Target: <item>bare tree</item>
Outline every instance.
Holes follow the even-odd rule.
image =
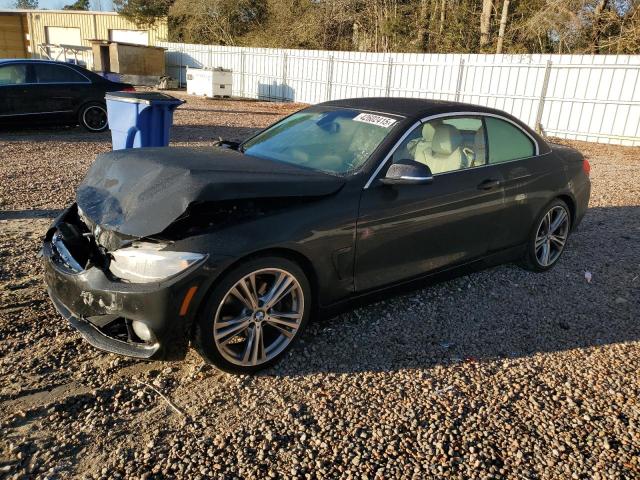
[[[428,0],[420,0],[420,8],[418,20],[418,26],[417,33],[416,44],[420,49],[424,49],[428,45],[429,41],[429,19]]]
[[[492,0],[483,0],[482,7],[482,12],[480,18],[480,47],[483,48],[489,44],[490,40],[490,27],[491,15],[493,7],[493,3]]]
[[[503,3],[499,31],[496,50],[497,55],[502,53],[504,36],[506,28],[508,16],[508,12],[510,0],[504,0]]]
[[[591,52],[595,54],[600,53],[600,49],[599,45],[602,32],[604,11],[608,4],[608,0],[598,0],[593,12],[593,22],[592,20],[593,27],[591,47]]]
[[[386,52],[391,51],[403,52],[518,53],[638,53],[640,49],[640,0],[528,0],[524,1],[502,0],[114,0],[117,7],[126,5],[140,19],[164,10],[173,3],[169,13],[169,34],[171,38],[180,41],[280,48],[292,48]],[[480,29],[472,27],[480,16]]]

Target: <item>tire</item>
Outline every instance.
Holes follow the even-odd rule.
[[[108,127],[106,106],[99,102],[89,102],[81,107],[78,114],[78,123],[86,130],[93,133],[97,133],[105,131]]]
[[[212,289],[195,322],[193,341],[195,347],[204,360],[229,373],[249,374],[268,367],[279,361],[300,336],[310,317],[312,300],[310,284],[302,268],[295,262],[283,257],[270,256],[252,259],[232,269]],[[282,288],[283,295],[278,296],[276,285]],[[262,339],[262,343],[254,342],[255,338]],[[231,293],[243,291],[241,296]]]
[[[536,219],[527,243],[526,252],[522,263],[525,268],[532,271],[541,272],[549,270],[557,263],[565,249],[571,227],[571,213],[566,203],[560,199],[555,199],[544,208]],[[549,231],[549,223],[553,230]]]

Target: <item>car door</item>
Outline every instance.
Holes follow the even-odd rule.
[[[503,180],[503,185],[505,202],[504,209],[504,220],[509,229],[504,231],[502,235],[493,237],[490,250],[498,250],[523,244],[527,240],[534,220],[540,211],[553,195],[554,186],[565,183],[564,176],[553,156],[546,151],[540,152],[541,147],[535,138],[520,126],[509,119],[496,116],[486,116],[485,121],[487,136],[489,164],[498,169]]]
[[[36,81],[38,85],[38,91],[36,94],[42,108],[41,112],[47,114],[65,114],[69,115],[73,114],[86,96],[91,84],[90,80],[72,68],[63,64],[47,63],[37,63],[33,65]]]
[[[31,79],[31,72],[28,63],[13,63],[0,64],[0,119],[8,120],[8,119],[33,113],[38,104],[32,100],[33,92],[33,85]]]
[[[402,159],[419,160],[435,171],[432,183],[424,185],[384,185],[373,180],[362,192],[357,230],[356,263],[356,289],[362,291],[432,272],[480,257],[487,253],[492,236],[503,229],[503,195],[499,167],[486,164],[485,136],[481,119],[474,117],[440,118],[416,127],[397,148],[390,153],[388,164]],[[451,152],[455,150],[457,156],[466,147],[469,151],[460,158],[459,168],[452,169]],[[438,133],[442,130],[448,130],[451,141],[443,151]],[[465,145],[473,132],[468,127],[472,124],[476,127],[472,148]],[[439,151],[443,161],[436,155],[425,160],[421,156],[429,157],[433,151]]]

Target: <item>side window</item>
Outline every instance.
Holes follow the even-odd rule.
[[[26,64],[9,64],[11,65],[0,66],[0,85],[17,85],[27,83],[27,68]]]
[[[415,148],[422,139],[422,134],[421,130],[422,126],[419,126],[411,132],[393,153],[391,160],[391,163],[396,163],[402,160],[415,160]]]
[[[485,134],[482,119],[475,117],[452,117],[443,119],[436,119],[425,123],[413,131],[394,153],[392,161],[396,162],[401,159],[410,159],[428,165],[433,174],[444,173],[486,164],[486,155]]]
[[[497,163],[529,157],[535,155],[534,143],[517,127],[505,121],[488,116],[485,120],[487,126],[487,130],[489,147],[489,163]]]
[[[34,64],[36,78],[38,83],[86,83],[88,82],[87,78],[68,67],[52,64]]]

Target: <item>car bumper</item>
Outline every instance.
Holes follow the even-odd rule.
[[[184,359],[188,346],[189,332],[198,307],[215,276],[215,270],[207,259],[175,277],[162,282],[138,284],[128,283],[111,278],[101,268],[93,266],[78,272],[72,270],[59,258],[60,254],[48,235],[41,250],[44,266],[46,287],[56,310],[94,346],[100,349],[114,353],[144,359]],[[152,333],[152,339],[145,341],[133,333],[132,322],[142,322]],[[55,222],[51,230],[56,228]]]
[[[584,217],[587,211],[590,197],[591,189],[591,183],[588,179],[579,186],[574,193],[576,203],[576,207],[575,218],[572,226],[572,230],[576,229],[580,224]]]

